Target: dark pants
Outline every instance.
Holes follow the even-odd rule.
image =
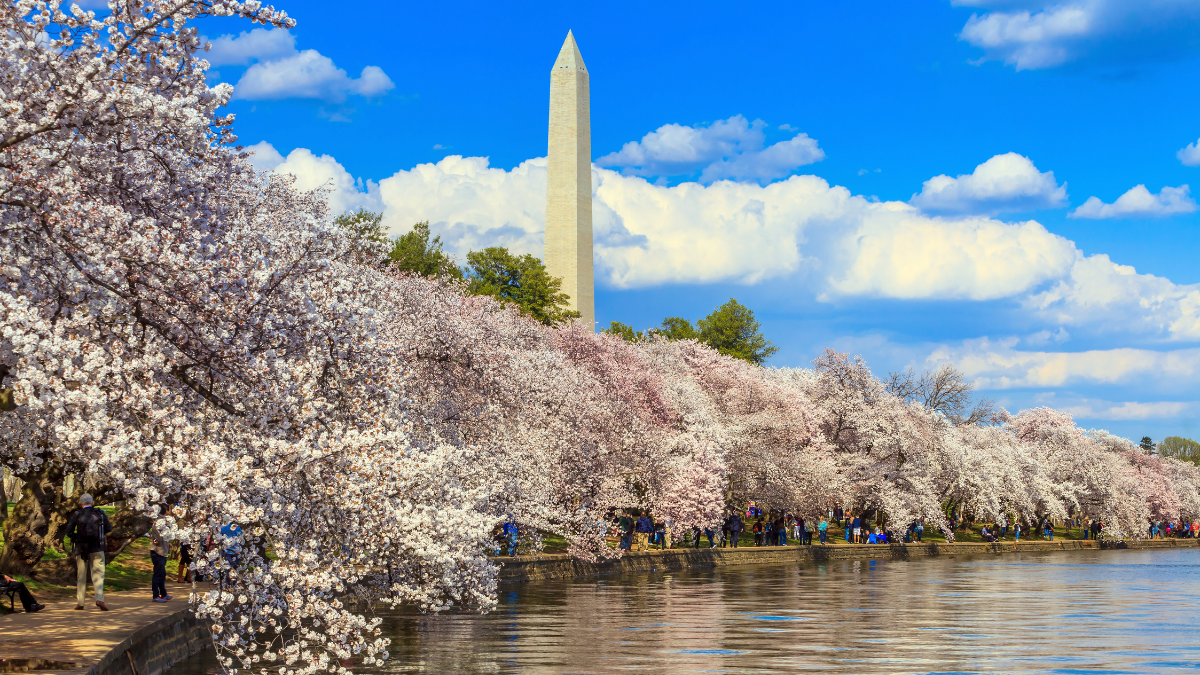
[[[732,543],[732,547],[737,548],[738,547],[740,535],[740,531],[731,531],[731,536],[730,536]]]
[[[152,551],[150,554],[153,566],[152,581],[152,590],[154,598],[163,598],[167,597],[165,586],[166,574],[166,566],[167,558]]]
[[[15,581],[11,582],[5,582],[0,579],[0,591],[15,590],[25,610],[30,611],[31,607],[37,604],[35,599],[26,587],[24,583]]]

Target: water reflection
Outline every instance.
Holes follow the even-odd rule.
[[[1200,550],[1169,551],[1095,551],[893,561],[842,561],[800,566],[766,566],[637,575],[502,587],[499,608],[489,616],[388,614],[384,626],[393,639],[392,660],[375,673],[613,673],[632,669],[660,673],[726,672],[751,673],[1063,672],[1094,671],[1140,673],[1196,672],[1200,641],[1196,636]]]

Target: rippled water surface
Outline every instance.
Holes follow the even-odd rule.
[[[501,586],[499,607],[491,615],[385,615],[385,630],[392,639],[392,659],[380,670],[356,668],[356,672],[417,673],[614,673],[632,671],[659,673],[796,673],[934,673],[957,672],[1048,673],[1165,673],[1200,672],[1200,549],[1148,551],[1089,551],[887,561],[839,561],[822,564],[736,567]],[[174,668],[171,675],[192,675],[213,670],[211,653]]]

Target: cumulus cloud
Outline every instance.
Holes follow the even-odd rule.
[[[982,216],[930,217],[908,203],[872,201],[814,176],[795,176],[766,185],[720,181],[707,186],[688,182],[670,188],[603,168],[593,167],[593,217],[597,281],[611,287],[630,288],[682,283],[753,283],[786,277],[817,299],[830,300],[848,297],[989,300],[1010,298],[1030,316],[1050,326],[1045,342],[1067,339],[1066,327],[1085,327],[1088,332],[1116,331],[1172,340],[1200,340],[1200,285],[1182,285],[1114,263],[1105,255],[1086,256],[1071,242],[1033,221],[1010,223]],[[297,148],[285,157],[260,143],[254,160],[262,169],[295,174],[302,188],[329,184],[334,213],[362,206],[384,212],[384,223],[394,235],[408,230],[414,222],[428,220],[456,256],[490,245],[504,245],[518,253],[543,254],[546,159],[531,159],[509,170],[489,166],[487,158],[457,156],[403,170],[377,182],[356,180],[332,157]]]
[[[338,162],[330,155],[316,155],[306,148],[297,148],[284,157],[270,144],[265,141],[245,148],[254,153],[250,160],[257,170],[281,174],[289,174],[295,177],[295,186],[302,190],[312,190],[322,188],[329,190],[329,208],[334,215],[360,208],[376,211],[382,210],[378,183],[356,179]]]
[[[1039,172],[1031,160],[1026,157],[1011,152],[996,156],[977,166],[973,173],[961,175],[955,178],[945,175],[936,176],[924,182],[922,191],[912,197],[910,203],[929,213],[946,214],[979,213],[995,214],[1006,211],[1023,211],[1061,206],[1066,202],[1066,184],[1058,186],[1052,171]]]
[[[378,96],[394,88],[394,84],[380,67],[366,65],[357,78],[352,78],[329,58],[314,50],[296,51],[294,37],[285,30],[258,28],[235,36],[225,35],[213,40],[207,57],[212,65],[250,65],[235,86],[233,98],[245,100],[272,100],[288,98],[309,98],[335,102],[344,101],[348,95]]]
[[[597,159],[595,165],[608,168],[621,168],[624,175],[653,176],[669,176],[688,175],[700,172],[699,180],[704,183],[722,179],[768,181],[786,176],[799,167],[822,160],[825,156],[815,140],[801,132],[789,140],[764,147],[766,123],[760,120],[750,122],[741,114],[706,126],[665,125],[636,141],[627,142],[621,150]]]
[[[1103,203],[1098,197],[1092,196],[1082,205],[1068,215],[1073,218],[1105,219],[1110,218],[1158,217],[1197,211],[1197,204],[1189,195],[1189,186],[1185,184],[1179,187],[1163,187],[1157,195],[1148,191],[1145,185],[1139,184],[1122,195],[1112,204]]]
[[[1197,142],[1191,143],[1177,152],[1177,157],[1185,166],[1200,166],[1200,139]]]
[[[247,65],[255,61],[268,61],[288,57],[296,53],[294,36],[287,30],[258,28],[238,35],[223,35],[211,41],[209,49],[205,56],[212,66],[235,65]]]
[[[641,287],[669,283],[756,282],[798,273],[814,276],[813,288],[829,297],[841,295],[911,298],[996,298],[1018,293],[1065,274],[1077,255],[1073,245],[1033,222],[1013,225],[983,218],[952,222],[929,218],[905,203],[876,203],[813,176],[795,176],[766,186],[721,181],[707,186],[689,182],[671,188],[597,167],[593,172],[593,218],[598,272],[606,284],[617,287]],[[502,244],[540,255],[544,225],[545,159],[530,160],[509,171],[488,166],[486,159],[451,156],[437,163],[421,165],[380,181],[386,223],[397,232],[427,217],[459,253],[485,245]]]
[[[1131,59],[1143,59],[1157,55],[1165,56],[1195,48],[1195,39],[1189,24],[1200,17],[1200,4],[1190,0],[1046,0],[1034,1],[992,0],[954,0],[953,4],[993,10],[971,15],[960,34],[960,39],[984,50],[984,60],[1000,60],[1020,70],[1051,68],[1082,59],[1117,52]]]
[[[1015,350],[1016,338],[997,340],[981,339],[965,341],[960,347],[943,346],[933,351],[927,361],[931,365],[942,363],[954,363],[982,389],[1036,388],[1059,387],[1071,384],[1127,384],[1136,379],[1155,381],[1163,379],[1188,380],[1200,373],[1200,349],[1193,348],[1165,351],[1131,348],[1092,350],[1075,352],[1033,351]]]
[[[1025,305],[1046,320],[1056,325],[1088,325],[1101,332],[1132,332],[1164,337],[1176,340],[1200,340],[1200,284],[1176,284],[1167,279],[1149,274],[1138,274],[1133,267],[1115,263],[1106,255],[1100,254],[1086,257],[1079,255],[1067,274],[1042,291],[1031,294],[1022,300]]]

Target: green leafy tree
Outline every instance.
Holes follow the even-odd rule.
[[[467,266],[464,270],[470,293],[491,296],[502,302],[517,305],[520,311],[547,325],[557,325],[581,316],[579,312],[568,309],[570,297],[560,291],[562,280],[548,274],[542,261],[531,255],[515,256],[503,247],[490,247],[480,251],[471,251],[467,256]]]
[[[1155,446],[1152,440],[1149,436],[1145,436],[1141,439],[1139,444],[1143,451],[1147,453],[1151,453],[1155,450]]]
[[[388,255],[392,265],[401,270],[427,277],[444,277],[463,278],[463,272],[443,250],[440,235],[431,237],[428,221],[415,223],[411,231],[396,238]]]
[[[660,328],[654,330],[654,332],[670,340],[700,339],[700,333],[694,328],[689,320],[678,317],[669,317],[664,319]]]
[[[706,317],[698,321],[700,340],[723,354],[760,365],[779,350],[762,335],[760,323],[754,316],[753,312],[732,298]]]
[[[1173,457],[1184,461],[1188,461],[1194,464],[1200,465],[1200,442],[1187,438],[1176,436],[1171,436],[1163,439],[1158,445],[1158,450],[1161,455]]]
[[[619,322],[614,321],[610,323],[610,327],[602,332],[620,337],[626,341],[635,343],[640,342],[646,339],[646,335],[644,332],[636,331],[630,326]]]
[[[345,231],[354,243],[354,254],[364,261],[376,261],[386,249],[389,240],[382,224],[382,214],[359,209],[358,211],[345,213],[335,218],[334,224]]]

